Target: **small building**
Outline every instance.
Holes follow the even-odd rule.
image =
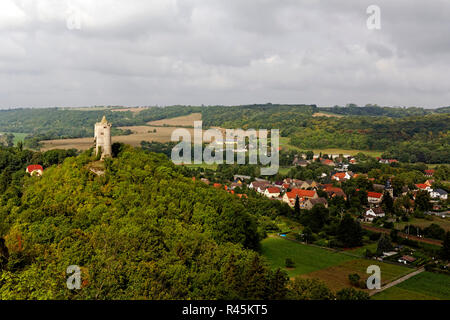
[[[325,208],[328,208],[328,203],[326,199],[322,197],[318,197],[320,198],[311,198],[306,200],[304,204],[304,208],[308,210],[310,210],[316,205],[320,204],[324,205]]]
[[[36,175],[37,176],[42,176],[44,170],[42,166],[40,165],[30,165],[26,167],[26,172],[32,176]]]
[[[381,203],[383,196],[383,194],[382,193],[374,192],[368,192],[368,202],[372,204],[377,204]]]
[[[426,191],[430,192],[432,190],[430,186],[426,184],[417,184],[415,185],[417,189]]]
[[[337,181],[341,181],[339,182],[345,181],[351,179],[351,175],[347,172],[339,172],[332,175],[331,179]]]
[[[271,198],[278,198],[280,196],[281,190],[277,187],[269,187],[265,189],[264,194],[266,197]]]
[[[402,256],[399,260],[398,258],[398,262],[405,264],[412,263],[417,260],[415,258],[407,255],[404,256]]]
[[[366,211],[363,218],[364,221],[371,222],[376,218],[380,218],[385,216],[385,213],[380,206],[375,208],[371,208]]]
[[[435,171],[434,169],[430,169],[428,170],[424,170],[424,173],[426,177],[433,177]]]
[[[283,197],[283,201],[293,207],[295,203],[297,197],[303,202],[307,200],[308,199],[318,198],[317,192],[314,190],[293,189],[292,189],[290,192],[286,192]]]
[[[448,198],[448,194],[445,190],[441,189],[432,189],[434,190],[430,191],[430,197],[434,199],[447,200]]]

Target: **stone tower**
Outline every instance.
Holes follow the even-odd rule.
[[[96,146],[96,156],[101,150],[101,159],[112,156],[111,137],[111,124],[107,122],[106,118],[104,115],[101,121],[95,124],[95,137],[94,135]]]

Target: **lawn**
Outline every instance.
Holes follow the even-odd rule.
[[[13,142],[15,146],[17,143],[17,142],[21,141],[23,142],[25,138],[28,134],[29,133],[12,133],[12,132],[10,133],[14,135],[14,139]]]
[[[337,291],[346,287],[352,287],[348,279],[348,275],[357,273],[360,276],[361,280],[365,280],[371,275],[367,273],[367,268],[371,265],[376,265],[380,267],[381,275],[381,284],[384,285],[409,273],[414,271],[414,269],[409,268],[397,265],[389,264],[373,260],[361,259],[353,259],[353,260],[342,262],[344,263],[306,274],[300,276],[304,278],[318,278],[325,282],[330,289]]]
[[[262,241],[262,254],[273,269],[280,268],[286,271],[290,277],[300,276],[303,278],[317,278],[325,282],[329,288],[336,291],[351,286],[348,279],[349,274],[357,273],[363,279],[367,279],[370,275],[366,273],[368,265],[378,265],[381,270],[381,283],[386,284],[415,270],[402,266],[384,263],[373,260],[361,259],[344,254],[313,246],[306,245],[285,239],[276,237],[271,237]],[[285,269],[285,262],[286,258],[291,258],[295,264],[295,268],[289,269]]]
[[[336,253],[328,250],[312,246],[305,245],[284,239],[276,238],[268,238],[262,241],[262,254],[267,260],[269,264],[272,268],[281,268],[287,271],[289,276],[293,277],[326,268],[331,266],[338,265],[342,262],[355,259],[351,257],[340,253]],[[285,267],[285,262],[286,258],[291,258],[295,263],[295,268],[287,270]]]
[[[373,243],[359,247],[354,248],[347,251],[348,252],[357,255],[364,258],[366,250],[368,249],[372,252],[376,252],[377,248],[377,243]]]
[[[442,218],[434,216],[432,221],[424,219],[414,218],[410,220],[412,221],[406,222],[395,223],[395,228],[403,231],[405,226],[410,225],[412,225],[417,226],[421,228],[425,228],[434,223],[438,225],[446,231],[450,231],[450,219],[448,218]]]
[[[373,296],[373,299],[378,300],[433,300],[437,299],[450,300],[450,275],[439,274],[427,272],[423,272],[399,284]]]

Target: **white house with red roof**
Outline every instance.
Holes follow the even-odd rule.
[[[372,204],[378,204],[382,201],[383,195],[382,193],[374,192],[368,192],[368,202]]]
[[[281,190],[277,187],[269,187],[265,189],[264,194],[266,197],[271,198],[278,198],[280,196]]]
[[[415,187],[416,185],[417,189],[430,192],[432,191],[431,187],[427,184],[416,184]]]
[[[26,172],[32,176],[36,175],[38,176],[42,176],[44,170],[42,166],[40,165],[30,165],[26,168]]]
[[[347,172],[336,172],[331,178],[332,180],[339,181],[345,181],[351,179],[351,175]]]

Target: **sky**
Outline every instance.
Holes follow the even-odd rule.
[[[0,108],[23,107],[114,105],[132,106],[175,105],[235,105],[259,103],[302,103],[323,106],[345,105],[349,103],[365,105],[437,107],[450,105],[450,0],[344,0],[94,0],[0,0]],[[369,5],[376,5],[380,10],[380,29],[368,28],[367,21],[373,22],[373,11],[367,12]]]

